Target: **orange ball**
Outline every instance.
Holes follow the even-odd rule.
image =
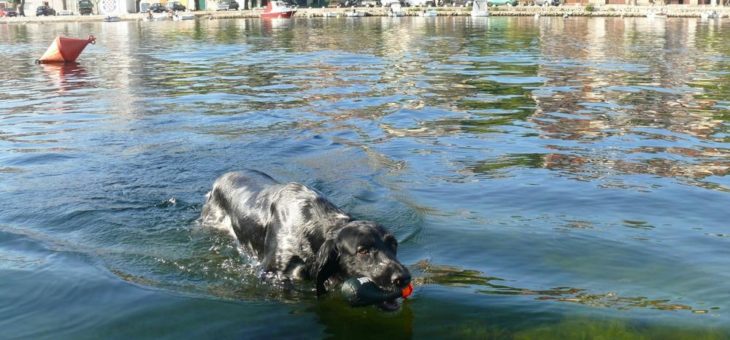
[[[413,291],[413,287],[412,283],[409,283],[408,286],[402,289],[402,296],[404,299],[411,295]]]

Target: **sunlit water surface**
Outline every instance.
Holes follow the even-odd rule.
[[[556,18],[492,18],[384,18],[276,21],[236,20],[0,25],[0,300],[0,337],[20,338],[293,337],[350,336],[485,338],[490,337],[541,338],[726,337],[730,335],[730,179],[730,21]],[[288,290],[261,279],[256,266],[227,235],[197,225],[205,194],[220,173],[243,168],[261,169],[282,181],[298,181],[318,189],[349,213],[386,224],[401,241],[399,257],[415,275],[416,292],[397,313],[386,313],[373,308],[348,308],[336,295],[317,302],[307,282]],[[78,37],[94,34],[98,41],[81,55],[78,65],[34,65],[56,34]]]

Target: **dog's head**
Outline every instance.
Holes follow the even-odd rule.
[[[356,277],[366,277],[376,284],[383,290],[392,292],[399,291],[410,283],[411,276],[408,270],[396,258],[398,242],[394,236],[381,226],[373,222],[367,221],[353,221],[344,226],[331,238],[327,239],[318,251],[313,275],[316,279],[317,291],[318,296],[326,292],[324,283],[331,277],[341,278]]]

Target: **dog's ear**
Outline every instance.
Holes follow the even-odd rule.
[[[324,284],[329,277],[336,273],[338,268],[339,254],[334,239],[327,239],[318,250],[312,275],[315,279],[316,285],[317,296],[323,295],[326,291]]]

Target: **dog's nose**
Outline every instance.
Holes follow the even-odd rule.
[[[402,288],[406,286],[410,283],[411,279],[411,278],[410,274],[406,273],[394,273],[391,278],[393,284],[398,287]]]

